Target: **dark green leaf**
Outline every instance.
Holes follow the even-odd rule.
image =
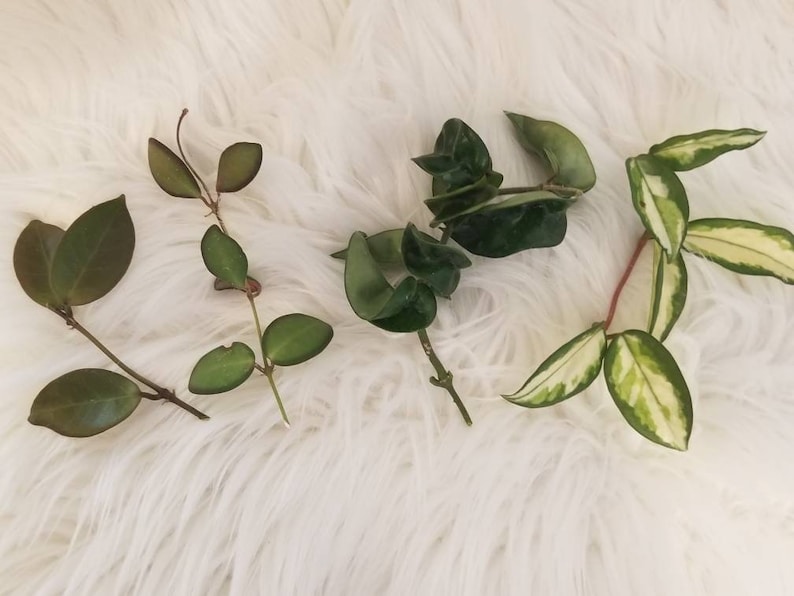
[[[22,288],[31,299],[43,306],[61,306],[61,301],[52,289],[50,281],[50,270],[55,251],[64,233],[61,228],[35,220],[30,222],[22,232],[16,242],[13,258],[14,269],[18,280]]]
[[[120,423],[134,411],[141,399],[140,389],[133,382],[116,373],[100,369],[80,369],[68,373],[49,383],[37,396],[32,405],[29,422],[35,425],[44,426],[62,435],[72,437],[89,437],[103,432]]]
[[[240,245],[233,239],[222,232],[216,224],[207,230],[201,241],[201,252],[206,268],[219,279],[239,289],[245,289],[248,269],[248,260]]]
[[[746,149],[759,141],[765,136],[765,132],[745,128],[734,130],[718,130],[714,129],[686,135],[675,136],[651,147],[649,153],[676,171],[687,171],[702,166],[729,151]]]
[[[344,279],[347,298],[353,310],[360,318],[370,321],[380,312],[390,299],[394,291],[370,252],[365,236],[360,232],[355,232],[351,237],[348,245]]]
[[[61,303],[73,306],[86,304],[101,298],[117,285],[129,267],[135,246],[135,230],[123,195],[117,198],[97,205],[85,212],[67,229],[59,243],[52,260],[50,279],[52,290]]]
[[[414,158],[411,160],[426,172],[434,176],[440,176],[449,172],[459,167],[458,162],[450,155],[446,155],[434,153]]]
[[[501,184],[501,174],[492,171],[492,162],[486,146],[478,134],[460,119],[450,119],[444,124],[435,144],[433,156],[435,163],[430,164],[425,158],[430,156],[417,157],[417,164],[433,176],[433,196],[444,194],[472,184],[484,176],[489,176],[489,184],[498,181],[494,186]],[[453,163],[456,167],[446,167]]]
[[[248,185],[256,176],[261,166],[263,154],[261,145],[257,143],[240,142],[232,145],[225,149],[220,157],[216,187],[217,192],[222,193],[236,192]]]
[[[221,346],[212,350],[203,356],[194,367],[191,374],[188,387],[191,392],[197,394],[214,394],[226,392],[237,387],[249,378],[254,369],[255,359],[254,352],[246,344],[235,342],[229,347]]]
[[[387,331],[405,333],[418,331],[430,325],[435,318],[437,305],[435,296],[430,288],[422,282],[418,282],[413,293],[400,310],[390,317],[371,320],[372,324]],[[405,281],[397,287],[403,296],[401,287],[410,288],[411,283]]]
[[[333,336],[333,330],[330,325],[321,320],[311,316],[299,313],[293,313],[276,318],[264,331],[262,339],[262,347],[266,357],[275,365],[288,366],[299,364],[313,358],[324,350],[330,342]]]
[[[404,229],[400,229],[386,230],[370,236],[366,236],[367,244],[371,254],[377,264],[383,268],[388,267],[403,266],[401,247]],[[338,259],[345,260],[347,256],[347,248],[331,254],[331,256]],[[434,237],[419,231],[420,236],[427,240],[432,241]]]
[[[433,239],[429,240],[422,236],[413,224],[409,223],[403,235],[401,249],[406,267],[409,272],[429,285],[436,295],[449,298],[457,287],[460,277],[460,269],[470,266],[471,262],[465,254],[457,248],[442,244],[437,240]]]
[[[201,198],[201,193],[197,181],[183,160],[162,143],[154,138],[150,138],[148,144],[148,160],[151,173],[155,181],[162,190],[172,196],[182,198]]]
[[[430,225],[434,227],[476,210],[496,196],[498,191],[495,187],[489,185],[485,176],[473,184],[445,194],[428,199],[424,202],[435,216]]]

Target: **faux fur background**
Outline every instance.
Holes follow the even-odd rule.
[[[348,0],[4,0],[0,6],[0,330],[0,594],[307,595],[786,595],[794,592],[794,289],[775,280],[741,277],[690,257],[690,300],[668,343],[692,389],[696,419],[689,453],[674,453],[644,441],[625,424],[600,379],[584,394],[552,409],[531,411],[512,406],[497,396],[518,387],[539,362],[565,341],[605,315],[609,298],[641,229],[630,202],[623,160],[672,135],[710,128],[753,127],[770,131],[760,145],[684,175],[694,217],[721,216],[751,219],[794,229],[794,4],[789,0]],[[446,394],[426,382],[432,371],[414,335],[389,335],[356,318],[344,297],[341,264],[326,255],[345,244],[351,232],[428,224],[428,179],[408,158],[428,151],[445,118],[461,116],[483,136],[508,187],[539,179],[513,137],[502,109],[560,121],[579,134],[592,154],[600,182],[572,211],[564,244],[499,260],[477,259],[429,332],[476,421],[467,429]],[[77,311],[84,324],[127,361],[213,416],[203,424],[172,406],[147,402],[120,427],[90,440],[68,440],[25,422],[34,396],[48,381],[73,368],[110,365],[95,348],[25,296],[13,276],[11,257],[16,236],[33,217],[66,226],[84,209],[125,192],[137,229],[137,251],[127,276],[107,298]],[[299,309],[332,322],[337,336],[322,357],[279,375],[293,428],[286,432],[262,377],[225,396],[197,397],[186,393],[188,375],[198,357],[221,342],[256,340],[243,297],[213,292],[199,254],[199,240],[210,221],[198,202],[168,198],[147,173],[146,139],[153,135],[170,144],[181,108],[191,108],[184,132],[188,153],[209,178],[222,148],[240,139],[260,142],[266,151],[261,173],[250,187],[224,201],[225,218],[266,288],[257,303],[265,320]],[[618,325],[642,325],[649,300],[647,254],[625,294]]]

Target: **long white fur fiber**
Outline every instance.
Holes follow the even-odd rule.
[[[788,0],[225,0],[4,0],[0,8],[0,374],[0,593],[4,595],[536,595],[540,596],[791,595],[794,587],[794,289],[772,279],[742,277],[689,257],[690,297],[683,316],[667,343],[690,383],[696,419],[689,452],[675,453],[644,441],[625,424],[600,379],[585,393],[552,409],[529,411],[510,405],[498,396],[514,390],[557,346],[605,316],[609,298],[642,228],[631,206],[623,160],[670,136],[710,128],[751,127],[770,131],[761,144],[684,175],[694,217],[735,216],[794,229],[794,5]],[[326,256],[346,243],[351,232],[428,224],[428,179],[408,158],[428,151],[445,118],[460,116],[483,136],[508,187],[539,180],[540,174],[512,137],[503,109],[561,122],[580,135],[592,154],[600,182],[571,212],[565,243],[499,260],[477,259],[429,332],[476,421],[467,429],[446,394],[427,383],[431,370],[414,335],[389,335],[356,318],[344,298],[341,263]],[[11,259],[15,238],[34,217],[65,226],[87,207],[125,192],[137,231],[136,257],[121,284],[102,300],[78,311],[83,322],[126,361],[212,415],[204,423],[167,404],[145,402],[123,425],[93,439],[71,440],[25,422],[33,398],[48,381],[75,367],[113,367],[93,346],[24,296],[14,277]],[[199,253],[199,239],[210,222],[201,204],[167,197],[150,180],[145,141],[153,135],[170,144],[181,108],[191,109],[183,131],[187,152],[210,179],[221,149],[239,139],[260,142],[266,152],[261,172],[248,189],[223,199],[226,221],[249,255],[252,273],[265,284],[258,303],[263,320],[300,310],[334,324],[335,340],[323,355],[277,377],[294,427],[285,431],[266,383],[258,376],[228,395],[203,397],[187,394],[187,378],[197,357],[221,343],[256,340],[247,304],[240,296],[213,292]],[[650,258],[645,254],[624,295],[616,327],[643,325],[647,311]]]

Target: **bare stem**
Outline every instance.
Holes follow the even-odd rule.
[[[290,423],[284,407],[276,384],[273,377],[273,372],[274,368],[272,365],[264,369],[269,382],[282,417],[283,422],[286,428],[290,428]]]
[[[607,330],[612,322],[616,312],[620,296],[631,274],[634,269],[643,250],[650,238],[646,231],[640,237],[628,264],[613,293],[608,313],[607,318],[604,324],[604,329]]]
[[[446,223],[440,241],[441,244],[446,244],[451,236],[452,230],[453,232],[451,223]]]
[[[547,190],[553,192],[571,193],[570,194],[577,198],[583,194],[581,190],[577,188],[547,183],[543,183],[535,186],[521,187],[507,187],[499,189],[497,194],[498,196],[523,193],[542,190]]]
[[[460,397],[456,391],[453,384],[453,375],[450,371],[446,370],[443,364],[436,355],[425,329],[422,329],[417,332],[422,347],[430,362],[436,371],[437,377],[431,377],[429,382],[433,385],[444,389],[448,392],[467,425],[472,426],[472,420],[467,410]]]

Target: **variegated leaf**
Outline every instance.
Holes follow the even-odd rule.
[[[571,340],[561,347],[542,363],[518,391],[510,395],[502,395],[505,399],[518,405],[531,408],[549,406],[569,398],[586,389],[594,380],[600,371],[606,348],[606,336],[603,323],[599,323]]]
[[[718,130],[714,129],[686,135],[675,136],[651,147],[649,153],[676,171],[687,171],[701,166],[715,159],[726,152],[745,149],[755,144],[765,136],[766,132],[745,128],[734,130]]]
[[[794,235],[785,229],[743,220],[713,218],[691,221],[684,247],[687,251],[710,260],[732,271],[743,274],[775,277],[788,284],[794,284]]]
[[[672,356],[659,341],[644,331],[628,330],[616,336],[607,349],[604,364],[605,377],[609,392],[627,422],[639,433],[651,441],[670,448],[683,451],[687,449],[692,427],[693,417],[691,398],[686,382]]]
[[[648,329],[649,333],[660,341],[664,341],[680,316],[685,304],[687,293],[687,271],[680,252],[672,262],[668,262],[663,256],[663,251],[658,243],[654,242],[654,273]]]

